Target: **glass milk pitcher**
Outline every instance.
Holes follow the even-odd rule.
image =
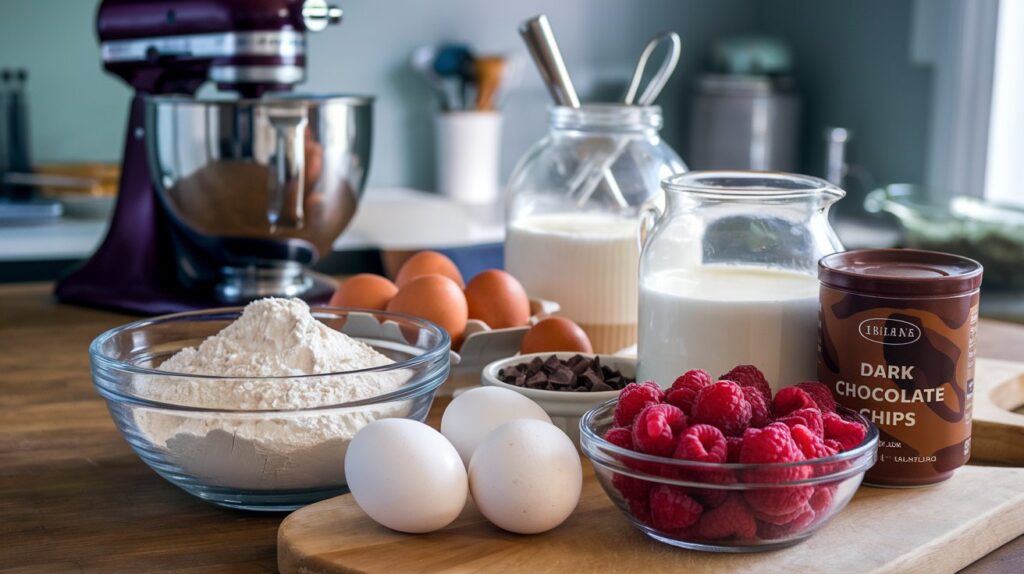
[[[555,107],[550,110],[550,133],[528,151],[511,175],[508,191],[507,230],[505,246],[505,268],[522,283],[530,296],[559,302],[562,314],[578,323],[587,332],[596,352],[613,352],[636,343],[637,269],[639,254],[636,237],[641,212],[650,206],[663,204],[660,180],[687,169],[679,157],[659,136],[663,116],[659,107],[595,104],[577,108]]]
[[[818,330],[818,299],[817,262],[823,256],[844,249],[828,221],[828,208],[846,194],[840,189],[815,177],[769,172],[720,172],[692,172],[668,178],[662,183],[667,201],[663,214],[647,211],[640,232],[642,243],[639,286],[638,380],[653,379],[664,388],[671,385],[677,376],[690,369],[702,368],[716,378],[739,364],[753,364],[762,370],[774,390],[816,377]]]

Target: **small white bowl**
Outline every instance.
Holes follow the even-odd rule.
[[[526,396],[541,406],[550,417],[553,423],[562,430],[579,446],[580,431],[579,424],[581,416],[594,406],[618,396],[619,391],[587,392],[558,391],[526,388],[502,382],[498,378],[499,371],[506,367],[532,361],[536,356],[545,359],[553,354],[564,361],[578,354],[590,358],[597,356],[602,364],[619,371],[625,376],[632,378],[636,376],[636,358],[628,357],[570,352],[548,352],[514,356],[489,363],[483,370],[481,376],[482,385],[506,388]]]

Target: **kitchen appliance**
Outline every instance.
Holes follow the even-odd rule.
[[[56,296],[63,301],[154,314],[241,302],[263,296],[298,296],[313,302],[327,301],[334,283],[307,270],[348,225],[362,191],[368,166],[372,101],[364,97],[301,97],[286,93],[305,77],[306,35],[340,21],[342,11],[319,0],[199,0],[184,2],[152,0],[104,0],[96,18],[104,68],[134,88],[127,129],[118,202],[106,239],[91,259],[57,284]],[[198,99],[195,92],[208,81],[232,95]]]
[[[794,82],[788,75],[791,59],[788,48],[778,41],[762,38],[736,38],[718,42],[713,50],[713,72],[699,75],[693,100],[689,160],[696,169],[736,169],[793,172],[799,167],[798,148],[801,100]]]

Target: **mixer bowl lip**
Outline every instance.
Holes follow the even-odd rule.
[[[194,97],[178,94],[169,94],[149,95],[145,97],[147,104],[168,104],[180,106],[195,106],[199,107],[228,104],[253,107],[270,104],[302,106],[310,104],[343,104],[355,106],[371,106],[377,97],[370,95],[348,94],[314,94],[292,93],[288,92],[259,98],[240,98],[222,95],[203,97]]]

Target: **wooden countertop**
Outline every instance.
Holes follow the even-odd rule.
[[[53,301],[49,284],[0,286],[0,571],[5,572],[276,572],[276,533],[283,514],[264,515],[221,509],[202,502],[169,484],[144,465],[115,430],[104,404],[92,388],[86,346],[98,333],[132,319],[115,313],[61,305]],[[1024,326],[983,320],[979,335],[979,355],[1020,361],[1024,347]],[[1024,571],[1024,540],[1021,536],[967,569],[973,573]]]

